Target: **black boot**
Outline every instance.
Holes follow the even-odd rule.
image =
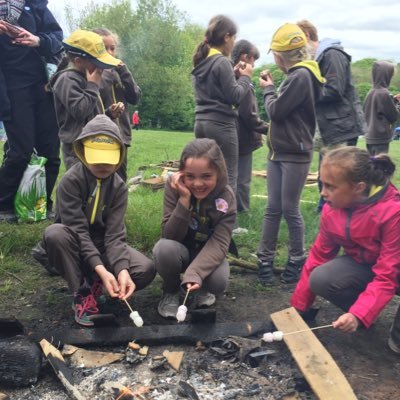
[[[258,273],[258,279],[260,283],[265,284],[270,284],[274,282],[273,263],[273,261],[266,261],[258,260],[258,264],[259,268]]]
[[[303,259],[299,261],[294,261],[289,259],[286,266],[284,271],[283,272],[280,276],[281,283],[282,282],[287,284],[292,283],[296,283],[299,279],[302,269],[303,266],[305,262],[306,258]]]

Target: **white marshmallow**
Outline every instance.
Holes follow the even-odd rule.
[[[176,316],[178,322],[183,322],[186,318],[187,311],[187,307],[184,305],[180,305],[178,308]]]
[[[272,332],[268,332],[263,335],[262,340],[269,343],[273,342],[274,339],[273,336]]]
[[[143,320],[137,311],[132,311],[129,316],[137,327],[142,327],[143,325]]]
[[[282,341],[283,339],[283,335],[284,335],[282,331],[274,331],[272,334],[274,342],[275,341]]]

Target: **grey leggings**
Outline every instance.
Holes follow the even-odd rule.
[[[357,299],[360,294],[364,291],[369,282],[371,282],[374,276],[370,266],[359,264],[349,256],[340,256],[314,269],[310,275],[309,281],[312,292],[326,299],[338,307],[347,312]]]
[[[310,288],[313,293],[326,299],[344,311],[347,312],[374,277],[371,266],[359,264],[349,256],[340,256],[318,267],[311,272],[309,280]],[[391,337],[399,347],[400,345],[400,306],[399,306],[391,328]]]
[[[275,255],[278,235],[282,214],[288,224],[289,238],[289,248],[288,252],[289,258],[294,261],[300,261],[304,256],[304,223],[303,218],[300,212],[300,197],[308,174],[310,163],[297,163],[272,161],[268,160],[267,169],[267,178],[268,200],[263,222],[262,236],[257,253],[260,260],[265,261],[273,261]]]
[[[153,248],[153,255],[155,266],[157,271],[163,279],[163,291],[169,293],[174,293],[178,291],[181,284],[180,274],[185,271],[191,262],[188,249],[181,243],[173,240],[165,239],[160,239]],[[205,278],[202,287],[206,290],[216,295],[222,294],[228,285],[229,273],[229,265],[227,260],[224,260],[212,273]]]
[[[238,169],[238,137],[236,120],[234,119],[230,122],[223,122],[211,120],[197,120],[196,118],[194,129],[196,138],[205,138],[214,139],[221,149],[227,168],[229,184],[236,194]]]

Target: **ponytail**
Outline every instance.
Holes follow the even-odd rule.
[[[371,173],[371,181],[376,185],[382,185],[386,183],[389,178],[394,174],[396,166],[391,159],[387,154],[377,154],[379,155],[369,157],[373,167]]]
[[[225,41],[225,34],[232,36],[236,35],[237,31],[237,27],[235,23],[229,18],[223,15],[217,15],[212,18],[209,22],[208,27],[205,33],[205,39],[198,46],[193,57],[193,64],[195,68],[203,59],[207,58],[210,47],[219,47],[224,45]]]
[[[374,185],[378,186],[382,186],[388,183],[395,170],[395,165],[391,159],[387,154],[380,154],[372,157],[367,151],[353,146],[348,146],[335,149],[330,151],[323,157],[323,165],[334,165],[342,169],[348,182],[353,183],[365,182],[368,190]]]
[[[207,57],[210,47],[208,44],[208,43],[205,39],[203,42],[199,44],[193,56],[193,66],[195,67],[203,60]]]

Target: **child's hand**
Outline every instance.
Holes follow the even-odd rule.
[[[119,285],[114,275],[110,272],[102,265],[99,265],[95,267],[95,271],[101,279],[106,290],[109,295],[114,298],[119,297],[120,290]]]
[[[274,84],[273,81],[273,79],[271,73],[267,70],[265,70],[260,73],[260,75],[259,84],[261,88],[265,88],[266,87]]]
[[[171,187],[178,192],[178,193],[180,197],[180,201],[186,208],[190,208],[190,203],[191,193],[189,189],[187,187],[184,182],[184,173],[181,171],[177,171],[179,172],[174,173],[171,179]]]
[[[244,75],[247,76],[251,78],[252,76],[253,71],[253,67],[252,64],[243,62],[239,62],[235,68],[234,68],[236,74],[237,72],[240,76]],[[237,67],[238,67],[236,70],[235,69]]]
[[[89,69],[87,67],[86,72],[86,77],[88,82],[92,82],[98,85],[99,86],[101,82],[102,78],[102,74],[103,70],[99,68]]]
[[[186,286],[186,290],[189,291],[194,292],[192,291],[198,290],[200,289],[200,285],[197,283],[187,283]]]
[[[118,297],[122,300],[129,298],[134,292],[136,288],[136,286],[134,282],[133,282],[128,270],[126,269],[122,269],[118,275],[118,280],[120,292]]]
[[[112,119],[116,119],[120,117],[124,111],[125,110],[125,106],[123,102],[119,102],[117,103],[113,103],[110,107],[110,112]]]
[[[346,314],[341,315],[337,320],[332,323],[333,327],[347,333],[352,333],[356,331],[359,325],[359,321],[358,320],[353,314],[349,313],[344,313]]]

